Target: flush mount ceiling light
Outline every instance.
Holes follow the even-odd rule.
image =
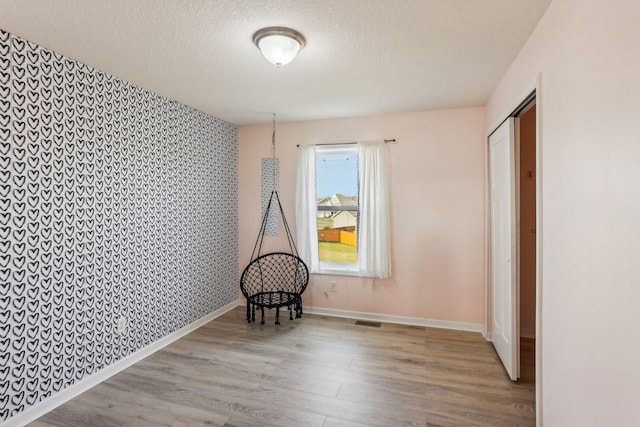
[[[306,41],[303,35],[295,30],[283,27],[267,27],[256,32],[253,36],[253,42],[260,50],[265,58],[270,62],[278,67],[288,64],[295,58],[297,54],[305,45]]]

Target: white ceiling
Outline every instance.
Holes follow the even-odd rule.
[[[552,0],[41,0],[0,0],[0,28],[113,75],[238,125],[269,123],[273,112],[277,113],[279,122],[309,120],[483,105]],[[265,26],[288,26],[303,33],[308,44],[292,63],[279,69],[266,61],[252,43],[252,33]]]

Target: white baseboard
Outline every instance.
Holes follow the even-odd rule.
[[[534,339],[536,338],[535,334],[535,330],[524,329],[526,330],[520,330],[520,335],[518,335],[522,338]],[[485,335],[485,339],[490,342],[492,342],[492,337],[490,332],[489,332]]]
[[[49,398],[29,408],[4,422],[0,423],[0,427],[14,427],[23,426],[33,421],[75,397],[139,361],[160,350],[173,342],[240,305],[240,301],[236,300],[218,309],[147,346],[80,381],[53,395]]]
[[[437,328],[482,333],[482,324],[465,322],[447,321],[415,317],[410,317],[380,314],[318,307],[306,306],[302,308],[305,313],[319,315],[346,318],[387,323],[401,324],[405,325]]]

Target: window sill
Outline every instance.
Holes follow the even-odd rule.
[[[360,276],[359,272],[356,267],[343,267],[338,264],[324,263],[320,264],[319,271],[314,274],[341,276],[349,276],[358,277]]]

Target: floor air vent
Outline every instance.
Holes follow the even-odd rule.
[[[360,320],[356,320],[355,323],[355,325],[373,327],[378,327],[378,329],[381,325],[381,323],[379,322],[373,322]]]

